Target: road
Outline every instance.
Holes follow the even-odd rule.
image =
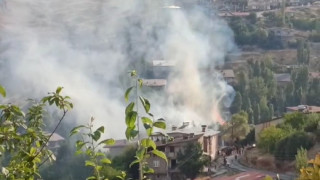
[[[277,175],[278,174],[273,172],[262,170],[260,170],[248,167],[241,164],[240,164],[238,160],[235,160],[234,156],[232,155],[227,157],[227,161],[229,165],[230,168],[235,169],[242,172],[257,172],[259,173],[268,175],[272,177],[276,177]],[[279,176],[281,180],[295,180],[296,178],[296,176],[295,175],[285,174],[281,174],[280,172]]]

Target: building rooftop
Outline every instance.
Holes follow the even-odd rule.
[[[287,111],[292,111],[290,112],[298,111],[306,113],[320,113],[320,107],[318,106],[312,106],[304,105],[300,105],[298,106],[290,107],[286,107]]]
[[[291,75],[288,73],[282,73],[280,74],[274,74],[275,80],[278,82],[291,82]]]
[[[233,70],[231,69],[223,69],[225,70],[220,70],[220,72],[223,76],[225,78],[235,78],[235,75]]]
[[[231,12],[227,11],[229,12],[223,12],[218,14],[218,16],[223,17],[234,17],[232,16],[239,17],[244,17],[249,15],[251,13],[247,12]]]
[[[64,141],[65,139],[63,137],[56,133],[53,133],[54,134],[50,137],[49,142],[51,142]],[[47,136],[48,134],[48,136],[52,133],[46,133]]]
[[[205,126],[197,127],[194,125],[188,122],[184,122],[181,127],[174,126],[170,129],[164,130],[160,130],[159,132],[155,132],[152,136],[158,146],[164,146],[170,144],[176,144],[190,142],[197,140],[202,137],[208,137],[217,135],[221,132],[210,129],[209,129]],[[163,138],[167,136],[173,138],[173,140],[168,140],[167,138]]]
[[[309,72],[309,77],[313,79],[316,79],[320,78],[320,72]]]
[[[143,85],[146,86],[151,87],[155,87],[166,86],[167,84],[167,80],[165,79],[143,79]]]
[[[166,67],[175,66],[175,63],[171,61],[161,60],[153,60],[152,65],[155,66]]]

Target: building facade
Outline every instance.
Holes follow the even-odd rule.
[[[216,158],[218,150],[218,136],[219,132],[206,128],[206,126],[201,126],[203,127],[197,129],[196,127],[191,128],[189,123],[185,122],[182,126],[178,128],[173,126],[171,130],[165,133],[157,133],[152,135],[152,139],[156,142],[157,149],[165,153],[168,160],[168,164],[162,159],[156,156],[152,156],[148,159],[148,163],[150,167],[154,169],[155,172],[149,176],[150,179],[155,180],[168,180],[173,179],[177,180],[180,179],[184,179],[178,168],[179,164],[177,157],[179,152],[183,153],[184,149],[188,143],[199,143],[203,150],[203,154],[209,156],[212,160]]]

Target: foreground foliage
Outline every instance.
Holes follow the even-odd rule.
[[[202,151],[201,146],[199,143],[195,144],[193,143],[189,143],[185,148],[183,153],[180,151],[178,154],[177,159],[179,163],[178,162],[178,167],[181,172],[188,178],[194,179],[200,172],[203,168],[204,166],[209,164],[210,163],[210,159],[203,155],[203,149]]]
[[[303,168],[300,171],[300,175],[298,179],[299,180],[319,180],[320,178],[320,154],[316,155],[315,159],[313,159],[308,162],[310,166]]]
[[[2,167],[0,177],[2,179],[22,179],[29,180],[40,177],[39,167],[48,160],[55,160],[55,156],[53,154],[48,148],[48,144],[49,140],[60,124],[69,110],[73,108],[73,105],[70,101],[70,97],[61,95],[62,87],[58,87],[55,92],[52,92],[47,96],[41,99],[41,101],[32,100],[26,111],[23,111],[22,108],[17,105],[11,104],[0,104],[0,124],[1,122],[0,131],[0,147],[1,163]],[[45,132],[43,121],[46,104],[55,105],[62,113],[54,130],[50,133]],[[4,98],[6,95],[6,90],[0,85],[0,93]]]
[[[130,92],[135,89],[135,95],[133,99],[127,106],[125,112],[125,122],[127,127],[125,133],[127,140],[132,140],[138,137],[138,148],[136,152],[135,159],[130,165],[130,167],[135,164],[139,162],[139,179],[141,180],[146,178],[145,174],[153,173],[155,171],[147,165],[147,160],[150,156],[151,153],[163,159],[167,162],[166,155],[161,151],[157,150],[155,142],[150,138],[155,128],[166,129],[166,124],[162,118],[155,120],[154,115],[150,111],[151,105],[149,100],[139,94],[139,90],[143,85],[143,80],[138,77],[136,70],[129,73],[132,79],[133,79],[134,85],[128,88],[125,93],[124,97],[126,102],[128,102],[130,98]],[[140,123],[144,127],[147,137],[142,139],[141,140],[140,133],[142,132],[140,129]],[[139,100],[144,110],[144,117],[138,110],[139,105],[138,102]]]
[[[79,140],[76,142],[76,146],[77,150],[76,154],[81,154],[83,153],[89,157],[89,158],[90,159],[85,161],[85,166],[87,166],[92,167],[94,171],[94,175],[87,178],[87,180],[103,180],[107,179],[102,175],[102,170],[103,168],[107,168],[107,165],[111,164],[111,160],[110,159],[106,157],[105,153],[101,152],[100,149],[105,145],[112,145],[116,142],[112,139],[108,139],[100,140],[101,136],[104,132],[104,126],[101,126],[95,130],[93,128],[93,124],[94,118],[92,117],[88,125],[81,125],[76,127],[71,130],[70,135],[71,136],[80,133],[83,140]],[[123,176],[119,176],[119,178],[125,177],[125,173],[124,172]]]

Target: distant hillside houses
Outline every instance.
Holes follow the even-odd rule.
[[[189,122],[184,122],[179,126],[173,125],[171,129],[155,132],[151,136],[152,140],[155,141],[158,150],[164,152],[166,155],[168,160],[168,164],[161,158],[157,156],[153,155],[148,159],[148,163],[154,170],[153,174],[148,175],[150,179],[155,180],[170,180],[181,179],[182,175],[178,167],[178,163],[177,157],[179,152],[183,152],[185,147],[190,143],[198,143],[201,145],[204,155],[208,156],[212,160],[216,158],[218,153],[220,139],[219,134],[220,132],[209,128],[205,125],[200,126],[196,126]],[[127,147],[138,145],[136,141],[116,140],[115,145],[109,146],[105,146],[109,151],[111,156],[116,156],[122,154]]]
[[[281,73],[279,74],[274,74],[274,77],[276,81],[278,86],[282,86],[283,87],[290,83],[291,81],[291,74],[287,73]]]

